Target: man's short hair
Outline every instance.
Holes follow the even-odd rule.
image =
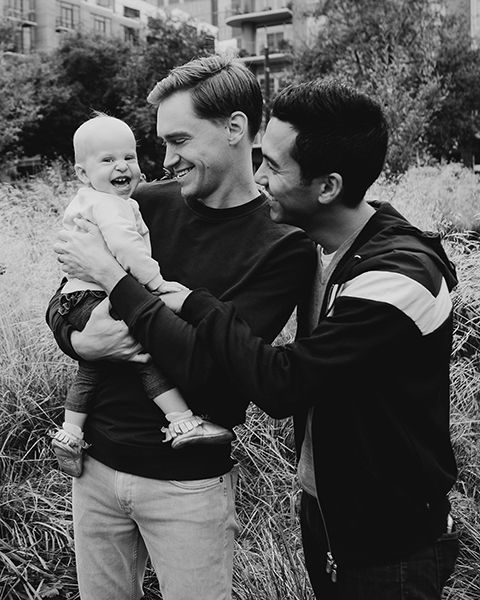
[[[346,204],[353,206],[360,202],[367,190],[379,175],[383,167],[388,143],[388,130],[386,120],[380,105],[376,101],[348,86],[332,78],[326,78],[289,86],[280,92],[274,100],[272,108],[272,116],[291,124],[298,132],[291,154],[294,159],[299,165],[302,178],[305,183],[310,183],[314,178],[334,172],[341,174],[343,181],[343,194]]]
[[[212,120],[228,118],[235,111],[240,111],[246,114],[248,121],[249,133],[252,141],[258,131],[261,123],[263,103],[261,90],[257,80],[251,71],[239,60],[227,56],[214,55],[196,59],[173,69],[167,77],[158,82],[147,98],[148,103],[158,106],[160,102],[176,92],[187,90],[191,92],[195,114],[200,118]]]

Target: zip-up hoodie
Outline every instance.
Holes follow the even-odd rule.
[[[187,297],[181,316],[197,327],[197,353],[209,352],[248,399],[276,418],[294,415],[297,449],[301,449],[307,411],[313,406],[312,434],[316,488],[332,553],[340,571],[343,565],[389,563],[435,540],[445,529],[449,505],[447,494],[456,479],[456,467],[449,435],[449,366],[452,338],[452,305],[449,293],[456,283],[455,272],[436,235],[418,231],[387,203],[381,204],[336,267],[329,280],[319,321],[312,334],[283,347],[273,347],[254,335],[231,303],[222,303],[205,290],[196,290]],[[170,327],[163,342],[170,351],[156,358],[167,373],[174,367],[168,355],[181,356],[183,338]],[[122,313],[138,340],[148,339],[148,321],[142,318],[145,306]],[[157,312],[156,326],[161,328],[162,310]]]

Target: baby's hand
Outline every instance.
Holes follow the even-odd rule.
[[[173,281],[168,281],[164,280],[162,283],[154,292],[156,295],[160,295],[168,293],[177,292],[190,291],[188,288],[177,282]]]
[[[166,306],[176,313],[181,311],[184,301],[191,291],[190,289],[177,282],[168,281],[164,281],[154,293],[155,295],[159,295]]]

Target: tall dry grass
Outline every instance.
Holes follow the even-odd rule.
[[[0,184],[0,379],[0,600],[78,599],[74,569],[69,478],[57,472],[45,432],[60,419],[63,399],[75,364],[59,352],[44,322],[44,311],[49,298],[59,281],[60,273],[51,249],[64,207],[75,185],[64,181],[52,170],[39,179],[15,185]],[[461,531],[462,550],[457,569],[444,597],[456,600],[478,600],[480,596],[480,479],[479,452],[480,244],[464,231],[477,229],[480,200],[480,186],[468,171],[452,164],[442,168],[412,169],[401,182],[376,184],[370,196],[390,200],[418,226],[448,232],[446,244],[460,274],[460,284],[453,294],[457,318],[452,363],[452,436],[459,465],[459,481],[452,494],[453,510]],[[234,600],[309,600],[313,597],[304,572],[297,512],[299,490],[295,477],[292,427],[289,420],[276,423],[252,407],[246,424],[239,428],[234,452],[240,467],[237,507],[241,532],[236,544],[234,576]],[[160,597],[152,570],[148,572],[145,588],[147,600]],[[282,334],[282,340],[292,338],[294,326],[292,322]]]

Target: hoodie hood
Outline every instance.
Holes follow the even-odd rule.
[[[389,202],[372,202],[371,204],[376,210],[376,214],[370,219],[353,244],[352,249],[355,253],[358,249],[360,254],[355,254],[354,259],[359,263],[374,257],[376,261],[381,261],[383,255],[390,260],[392,255],[392,246],[395,251],[406,251],[423,255],[428,255],[438,267],[444,278],[450,292],[458,282],[455,267],[448,257],[441,243],[440,234],[422,231],[407,221]]]

